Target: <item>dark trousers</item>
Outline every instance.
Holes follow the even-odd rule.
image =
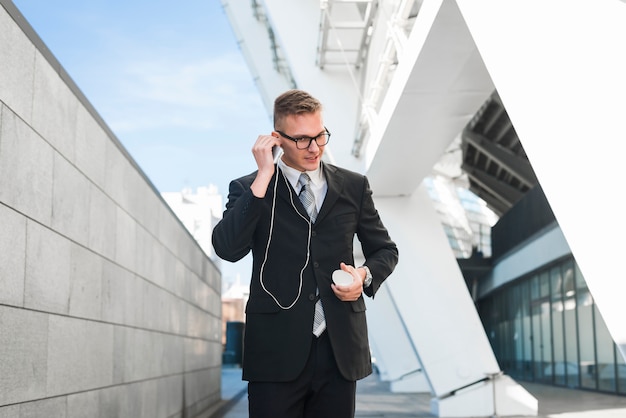
[[[310,354],[306,365],[302,373],[295,381],[287,382],[249,382],[248,386],[249,418],[353,418],[355,413],[355,402],[356,382],[344,379],[338,370],[327,333],[325,332],[318,338],[313,337]]]

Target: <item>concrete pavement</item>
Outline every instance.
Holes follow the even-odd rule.
[[[539,400],[539,418],[626,418],[626,397],[557,387],[533,383],[519,382]],[[387,383],[379,381],[377,375],[372,375],[357,383],[356,418],[411,418],[434,417],[430,412],[430,394],[390,393]],[[241,368],[224,368],[222,372],[222,403],[211,410],[204,413],[200,418],[248,418],[247,383],[241,380]]]

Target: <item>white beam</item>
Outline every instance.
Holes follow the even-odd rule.
[[[417,351],[408,333],[407,326],[388,290],[385,283],[379,289],[374,299],[366,298],[368,314],[367,316],[370,342],[381,380],[390,382],[392,388],[401,387],[403,392],[430,392],[430,387],[427,382],[417,355]]]
[[[413,346],[417,352],[433,394],[433,412],[438,413],[445,411],[446,416],[483,416],[485,411],[494,411],[492,392],[477,388],[485,386],[485,379],[502,374],[500,370],[469,292],[436,212],[425,188],[421,186],[409,197],[386,198],[376,197],[376,205],[391,235],[400,249],[400,262],[392,275],[386,282],[387,290],[393,300]],[[529,408],[527,400],[533,398],[514,382],[508,381],[520,393],[526,393],[524,407],[516,410],[521,414],[533,409],[532,401]],[[506,402],[510,410],[515,410],[519,400],[505,397],[501,402]],[[533,408],[536,415],[536,400]]]
[[[626,205],[623,197],[624,159],[626,152],[626,57],[624,53],[626,36],[626,3],[619,0],[588,1],[582,0],[512,0],[505,2],[497,0],[457,0],[460,8],[519,137],[610,333],[626,359],[626,328],[623,324],[626,313],[626,306],[623,302],[626,291],[626,281],[623,276],[624,239],[626,235]]]
[[[376,194],[389,196],[410,194],[430,172],[450,144],[493,91],[494,87],[462,17],[454,1],[426,0],[422,5],[403,53],[384,101],[374,130],[366,151],[367,160],[372,162],[368,170]]]

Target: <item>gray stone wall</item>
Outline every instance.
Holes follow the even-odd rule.
[[[171,417],[194,416],[220,399],[221,339],[220,274],[166,204],[44,45],[9,0],[0,0],[0,417]]]

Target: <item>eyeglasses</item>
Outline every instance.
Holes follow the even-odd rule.
[[[275,131],[285,138],[295,142],[297,149],[308,149],[314,140],[318,146],[324,146],[329,142],[331,134],[326,128],[323,129],[326,129],[315,137],[310,137],[304,136],[299,138],[295,138],[288,135],[278,130]]]

